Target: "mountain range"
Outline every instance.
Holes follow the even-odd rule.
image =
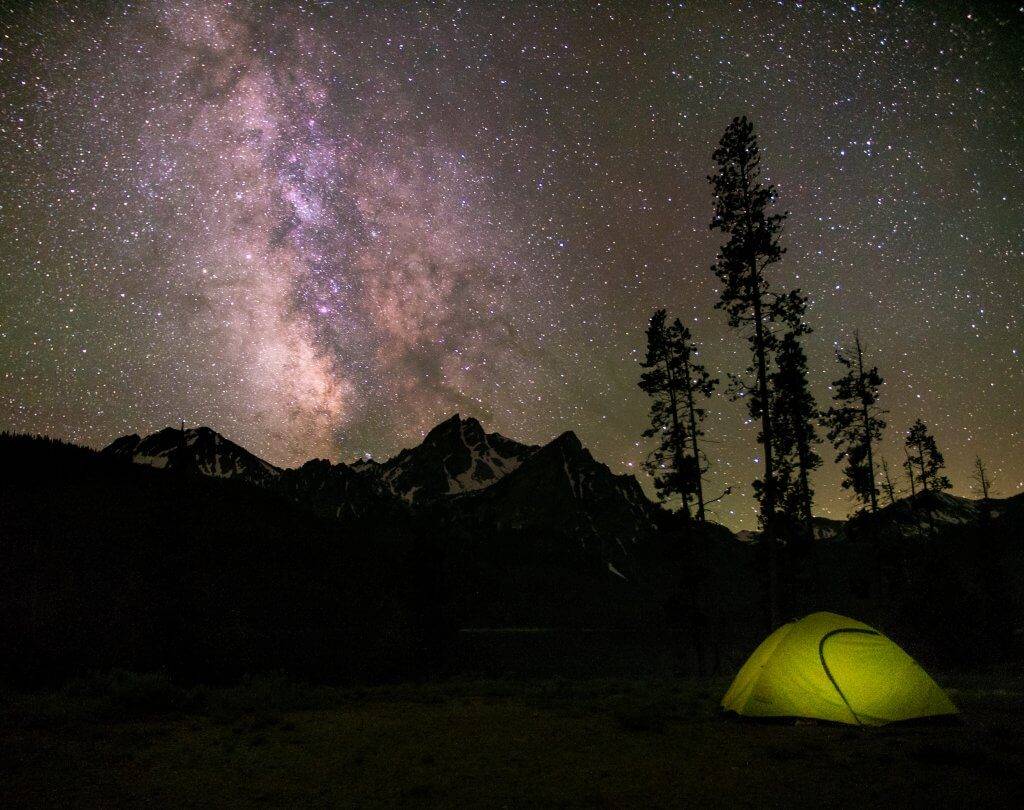
[[[369,515],[386,516],[446,515],[449,526],[468,521],[492,531],[539,529],[546,534],[556,527],[586,548],[599,549],[608,562],[621,561],[637,543],[651,538],[668,519],[662,507],[650,501],[633,475],[617,475],[595,459],[570,430],[542,446],[524,444],[495,433],[486,433],[478,420],[455,414],[429,431],[421,443],[386,460],[358,459],[349,465],[316,458],[297,468],[279,468],[205,426],[180,430],[169,427],[144,437],[134,434],[118,438],[101,451],[103,455],[161,469],[174,469],[216,478],[230,478],[278,492],[293,501],[334,519],[360,519]],[[884,506],[873,520],[886,524],[886,529],[907,536],[925,535],[938,527],[974,524],[982,517],[982,502],[945,493],[929,493]],[[846,538],[851,522],[816,516],[815,538],[824,542]],[[991,519],[1015,510],[1024,501],[1020,496],[990,500],[987,509]],[[760,533],[744,529],[735,535],[741,542],[756,542]]]
[[[433,428],[419,444],[383,461],[365,459],[346,464],[316,458],[296,468],[276,467],[206,426],[121,437],[100,452],[40,437],[0,434],[0,616],[0,672],[29,681],[97,668],[167,668],[191,677],[227,678],[264,668],[302,672],[314,677],[415,675],[438,664],[474,668],[483,655],[520,648],[477,631],[499,628],[597,629],[631,636],[679,629],[693,654],[737,664],[763,636],[767,559],[755,533],[737,535],[714,523],[688,524],[648,499],[633,476],[613,474],[569,431],[540,446],[515,442],[457,414]],[[1024,495],[978,502],[943,493],[920,494],[846,521],[816,519],[816,543],[785,546],[779,552],[786,616],[827,609],[885,627],[896,637],[912,638],[918,650],[950,664],[1024,647],[1024,554],[1019,540],[1024,518]],[[551,662],[563,653],[552,645],[529,653]],[[451,643],[460,628],[484,648]]]
[[[361,459],[347,465],[316,458],[297,468],[283,469],[263,460],[208,427],[166,428],[143,438],[135,434],[118,438],[101,451],[104,456],[162,469],[240,481],[278,493],[324,516],[345,521],[388,516],[396,520],[425,516],[443,525],[448,534],[462,537],[479,533],[495,535],[513,531],[525,538],[550,538],[553,534],[623,578],[631,549],[656,534],[661,509],[649,501],[634,476],[613,474],[607,466],[595,460],[572,431],[563,433],[544,446],[523,444],[496,433],[486,433],[478,420],[455,414],[429,431],[421,443],[384,461]]]

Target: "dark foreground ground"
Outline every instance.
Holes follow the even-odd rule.
[[[959,722],[865,729],[815,724],[763,724],[719,717],[716,708],[727,681],[471,681],[359,689],[306,687],[266,678],[234,688],[181,690],[160,677],[117,674],[45,694],[3,694],[0,733],[0,806],[383,806],[822,806],[1002,806],[1024,800],[1024,678],[940,677],[963,712]]]

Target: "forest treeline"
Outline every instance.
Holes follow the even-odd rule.
[[[814,541],[812,472],[824,464],[818,449],[827,440],[832,446],[835,462],[842,465],[842,487],[851,491],[861,511],[874,512],[900,497],[889,462],[876,454],[887,425],[879,394],[884,381],[878,367],[869,364],[859,333],[855,332],[852,346],[835,350],[839,376],[832,382],[832,401],[825,407],[818,404],[810,390],[804,344],[814,332],[805,319],[808,299],[800,288],[785,289],[772,273],[786,252],[780,241],[788,212],[776,210],[777,187],[763,180],[758,140],[752,124],[745,116],[732,119],[713,154],[715,172],[710,177],[714,211],[709,227],[723,235],[712,269],[722,287],[715,307],[726,314],[729,326],[747,343],[748,365],[729,373],[726,387],[701,364],[695,335],[677,318],[671,321],[663,308],[654,313],[646,329],[647,348],[638,385],[651,397],[650,425],[642,434],[657,441],[645,464],[662,504],[677,510],[683,521],[705,521],[707,502],[703,480],[710,466],[701,446],[708,401],[717,394],[745,402],[750,418],[760,426],[756,437],[764,469],[752,485],[758,505],[761,540],[767,546],[768,610],[771,627],[780,624],[779,545],[806,546]],[[911,496],[950,489],[943,456],[926,423],[920,417],[905,431],[903,469]],[[991,482],[983,461],[977,457],[974,476],[983,498],[988,500]]]

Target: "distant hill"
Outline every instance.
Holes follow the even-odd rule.
[[[847,520],[817,517],[813,519],[815,539],[822,541],[844,541],[853,532],[868,530],[906,537],[929,537],[948,528],[978,526],[983,519],[995,520],[1003,517],[1020,520],[1024,511],[1024,493],[1006,498],[991,498],[986,501],[961,497],[945,492],[926,492],[904,498],[882,507],[875,513],[862,512]],[[757,542],[761,532],[744,530],[735,534],[742,542]]]

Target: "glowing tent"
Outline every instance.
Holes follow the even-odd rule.
[[[874,629],[862,623],[833,613],[819,612],[780,627],[761,643],[740,670],[722,701],[723,708],[742,715],[760,717],[806,717],[859,725],[875,725],[921,717],[954,714],[958,711],[945,694],[920,666],[896,644]]]

